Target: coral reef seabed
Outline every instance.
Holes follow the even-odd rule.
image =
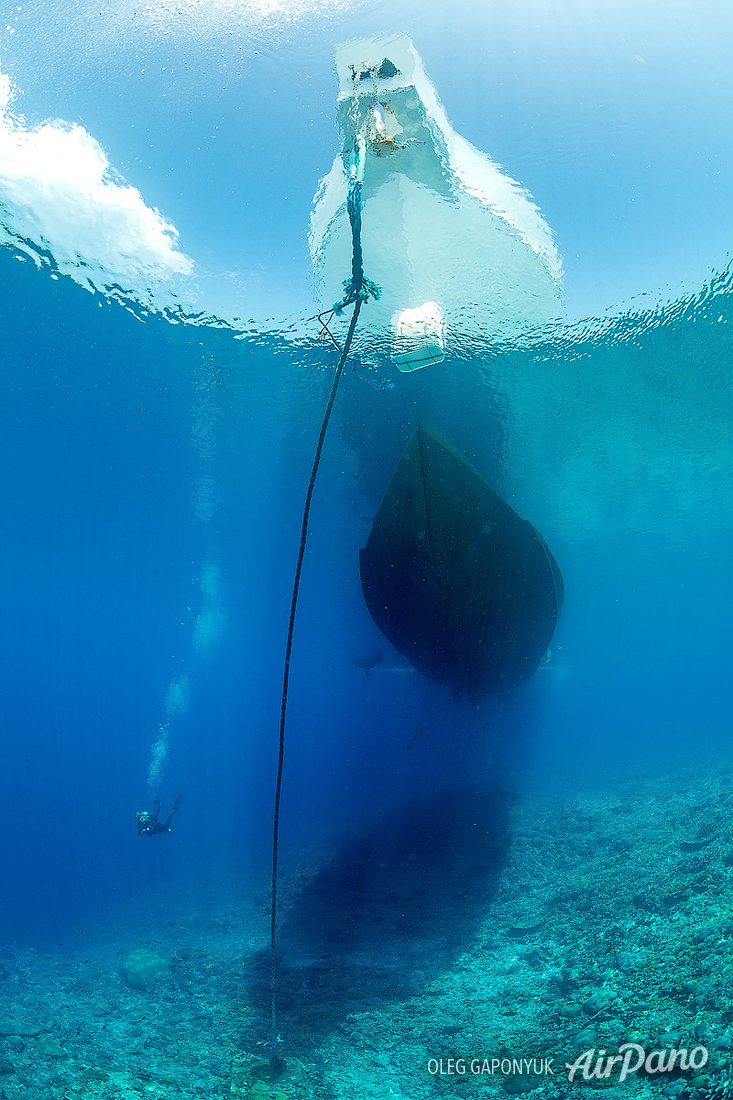
[[[176,1100],[241,1096],[259,1100],[503,1100],[515,1094],[553,1100],[590,1090],[608,1100],[633,1096],[709,1100],[733,1100],[733,771],[728,760],[716,764],[617,777],[600,787],[530,790],[515,796],[507,809],[505,856],[484,863],[445,848],[436,862],[424,846],[393,847],[368,873],[386,872],[383,890],[366,873],[370,844],[324,853],[289,873],[284,885],[278,1060],[272,1063],[269,1029],[268,893],[265,885],[228,881],[116,914],[52,953],[0,944],[0,1099],[5,1100]],[[648,1050],[706,1048],[705,1067],[607,1076],[569,1082],[565,1066],[588,1050],[613,1054],[628,1041]],[[493,1060],[535,1059],[519,1073],[456,1071]],[[555,1073],[536,1071],[549,1058]]]

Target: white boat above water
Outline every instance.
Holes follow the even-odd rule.
[[[410,37],[400,34],[351,41],[335,50],[339,86],[337,118],[343,137],[343,148],[315,196],[309,238],[319,292],[325,308],[342,299],[344,281],[351,275],[352,237],[346,207],[348,177],[359,145],[366,150],[363,171],[363,214],[361,235],[365,276],[381,285],[381,299],[369,302],[361,313],[360,326],[384,341],[400,370],[408,370],[441,360],[452,332],[498,340],[511,339],[532,327],[561,316],[561,263],[551,230],[530,195],[486,155],[454,131]]]

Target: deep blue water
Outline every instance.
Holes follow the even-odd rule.
[[[39,272],[23,248],[2,247],[2,655],[2,934],[12,942],[53,943],[118,912],[207,883],[226,882],[245,892],[267,872],[285,634],[304,492],[335,358],[311,321],[311,271],[303,240],[314,193],[335,154],[333,48],[343,38],[409,26],[457,128],[532,191],[564,252],[566,302],[570,319],[649,290],[629,312],[552,325],[511,346],[452,325],[444,364],[400,377],[374,333],[358,332],[356,345],[373,378],[393,377],[395,388],[380,394],[346,372],[317,483],[296,628],[287,737],[282,834],[284,864],[297,866],[330,837],[361,828],[410,798],[463,782],[498,778],[510,786],[591,783],[622,771],[714,754],[727,746],[731,529],[730,276],[725,264],[731,151],[723,140],[730,78],[728,22],[675,5],[597,5],[592,19],[570,4],[562,21],[543,3],[420,11],[405,2],[294,12],[292,30],[279,9],[232,30],[225,13],[213,8],[209,24],[153,5],[127,22],[81,10],[48,42],[41,9],[8,13],[2,62],[20,88],[3,117],[3,178],[11,225],[34,235],[29,250],[49,261]],[[357,559],[392,469],[415,426],[430,418],[546,537],[566,577],[567,598],[548,665],[511,698],[470,708],[421,678],[380,638],[361,601]],[[242,332],[180,312],[171,318],[95,294],[56,274],[40,236],[66,223],[65,163],[42,157],[12,190],[23,141],[47,116],[83,122],[118,172],[180,229],[180,248],[194,257],[202,306],[261,318]],[[80,208],[92,170],[72,195],[71,237],[53,237],[60,271],[78,254],[107,262],[117,239],[95,220],[106,191]],[[170,837],[137,837],[134,816],[159,792],[165,813],[179,790],[187,796]],[[368,678],[352,659],[378,647],[388,656]],[[158,744],[167,750],[152,781]],[[262,313],[298,321],[267,324]]]
[[[316,490],[297,621],[291,681],[282,829],[285,865],[412,797],[471,779],[500,777],[513,786],[550,780],[573,786],[630,769],[717,753],[730,739],[729,653],[731,519],[730,292],[724,274],[693,297],[664,309],[548,331],[532,345],[503,349],[457,342],[443,366],[396,378],[395,390],[380,394],[347,373],[341,387]],[[267,871],[285,633],[304,491],[335,358],[317,337],[264,332],[239,340],[228,329],[143,318],[5,251],[0,252],[2,328],[2,732],[1,935],[15,943],[56,943],[126,906],[225,878],[247,886]],[[567,599],[553,645],[553,663],[510,699],[469,708],[413,672],[379,635],[362,604],[357,557],[393,466],[417,422],[431,418],[545,535],[565,575]],[[136,836],[134,814],[149,803],[146,778],[169,687],[188,677],[189,704],[168,718],[168,753],[159,778],[164,812],[180,789],[187,796],[171,834],[151,841]],[[351,659],[379,646],[388,657],[368,678]],[[205,612],[209,625],[194,646],[196,620]],[[200,585],[206,575],[217,579],[207,596]]]
[[[414,0],[40,0],[3,6],[0,34],[0,1097],[161,1090],[179,1095],[265,1094],[273,1066],[259,1065],[271,1035],[270,880],[283,664],[304,497],[338,354],[313,315],[339,297],[353,260],[345,179],[363,166],[361,242],[366,276],[382,285],[381,299],[364,304],[330,423],[315,488],[293,640],[282,788],[275,998],[286,1066],[271,1095],[350,1097],[516,1094],[535,1081],[446,1081],[428,1060],[466,1054],[566,1057],[637,1037],[649,1047],[703,1043],[711,1058],[697,1096],[726,1096],[731,1076],[731,610],[733,603],[732,203],[733,18],[723,0],[452,0],[451,5]],[[378,631],[362,598],[358,559],[399,456],[422,420],[430,421],[546,540],[564,575],[566,598],[547,657],[524,686],[474,707],[418,674]],[[396,368],[405,309],[444,319],[445,359],[409,374]],[[139,837],[135,815],[161,799],[161,817],[185,794],[169,835]],[[137,983],[129,965],[139,949],[156,951],[157,981]],[[348,313],[329,322],[337,341],[345,337]],[[380,650],[385,657],[367,675],[361,658]],[[562,1072],[543,1094],[562,1096]]]

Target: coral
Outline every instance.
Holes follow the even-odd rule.
[[[131,987],[138,989],[145,989],[152,985],[162,974],[166,973],[169,967],[168,961],[156,953],[145,948],[140,948],[129,954],[123,965],[123,973],[126,980]]]

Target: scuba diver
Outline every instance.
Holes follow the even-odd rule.
[[[158,818],[160,807],[160,801],[155,799],[152,811],[143,810],[136,814],[137,827],[138,835],[151,837],[164,832],[170,832],[173,815],[179,810],[185,796],[179,793],[165,822],[161,824]]]

